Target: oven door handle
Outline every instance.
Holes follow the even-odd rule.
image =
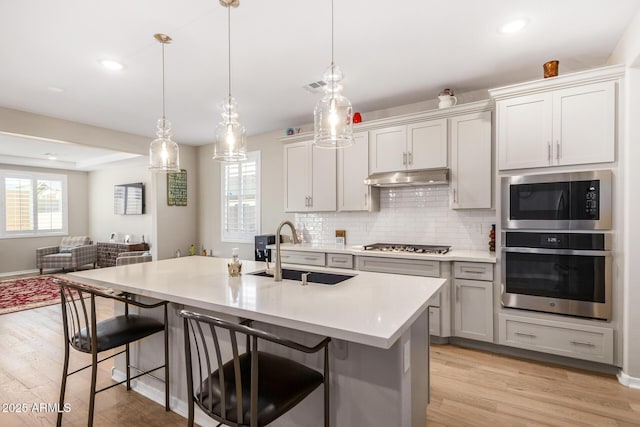
[[[587,250],[565,249],[552,249],[538,248],[516,247],[503,247],[502,252],[522,253],[539,254],[562,255],[592,256],[603,256],[608,257],[612,255],[612,251],[608,250]]]

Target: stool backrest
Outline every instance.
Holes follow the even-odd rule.
[[[71,346],[80,351],[90,353],[97,344],[94,332],[96,327],[96,317],[95,296],[99,291],[80,285],[73,284],[59,280],[54,280],[60,287],[61,303],[63,322],[63,326],[65,338]]]

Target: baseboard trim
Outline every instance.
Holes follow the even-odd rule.
[[[156,380],[151,377],[145,376],[153,381],[157,381],[158,384],[162,384],[161,388],[157,388],[138,379],[130,381],[132,390],[162,406],[165,406],[164,383]],[[188,415],[188,407],[187,402],[172,396],[170,402],[170,407],[171,411],[187,419]],[[217,427],[219,423],[203,413],[196,406],[195,411],[195,423],[202,427]],[[113,380],[117,382],[123,381],[127,378],[125,373],[113,367],[111,371]]]
[[[617,375],[617,377],[620,383],[625,386],[634,389],[639,389],[640,391],[640,377],[633,377],[625,373],[624,373],[621,369]]]
[[[12,276],[17,275],[30,274],[34,273],[38,273],[40,271],[37,269],[32,269],[30,270],[24,270],[20,271],[8,272],[0,273],[0,277]]]

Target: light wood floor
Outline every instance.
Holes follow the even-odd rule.
[[[620,385],[614,377],[521,360],[448,345],[433,345],[432,350],[432,398],[427,413],[427,425],[432,426],[599,426],[640,426],[640,390],[632,390]],[[64,357],[61,319],[59,305],[0,316],[0,404],[28,404],[28,413],[0,412],[0,426],[55,426],[56,413],[30,411],[33,403],[57,403],[62,363]],[[184,426],[187,420],[174,413],[165,411],[163,407],[121,386],[99,394],[96,400],[95,426]],[[63,426],[86,426],[90,375],[88,370],[69,378],[66,401],[71,404],[71,412],[64,414]],[[89,364],[89,359],[84,355],[72,350],[71,369]],[[98,377],[98,387],[110,383],[110,365],[105,362]],[[99,305],[99,316],[109,316],[113,311],[112,302]]]

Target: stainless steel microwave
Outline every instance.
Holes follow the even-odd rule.
[[[611,228],[611,211],[612,175],[610,170],[502,177],[502,229],[539,229],[562,230],[606,230]]]

